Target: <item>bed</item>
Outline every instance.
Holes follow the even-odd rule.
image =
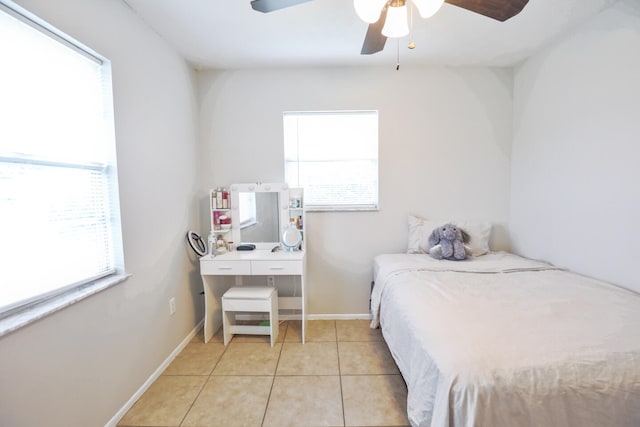
[[[371,296],[372,327],[380,326],[385,340],[406,382],[408,416],[412,426],[454,427],[465,426],[511,427],[526,426],[560,427],[573,426],[640,426],[640,294],[569,272],[544,263],[501,252],[491,252],[465,261],[437,261],[424,254],[389,254],[377,256],[374,261],[374,285]]]

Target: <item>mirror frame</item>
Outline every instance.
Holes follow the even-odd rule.
[[[257,249],[267,249],[271,250],[274,246],[280,245],[280,241],[268,242],[245,242],[241,241],[241,232],[239,220],[239,192],[272,193],[277,193],[279,210],[278,215],[279,226],[278,235],[280,239],[289,222],[289,186],[285,183],[257,183],[251,183],[233,184],[230,186],[231,196],[232,226],[231,232],[233,241],[235,245],[242,243],[254,243]]]

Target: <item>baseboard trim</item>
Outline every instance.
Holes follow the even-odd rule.
[[[117,413],[112,418],[104,427],[117,427],[118,423],[144,393],[158,378],[183,349],[184,349],[203,326],[204,322],[203,318],[196,326],[180,343],[133,395]]]
[[[371,320],[371,314],[307,314],[307,320]],[[268,320],[268,316],[260,314],[237,314],[235,319],[242,320]],[[279,320],[301,320],[301,314],[297,314],[279,314]]]
[[[371,320],[371,315],[367,313],[368,314],[307,314],[307,320]]]

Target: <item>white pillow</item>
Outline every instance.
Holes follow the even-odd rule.
[[[408,221],[409,231],[407,253],[429,253],[428,238],[434,229],[447,223],[452,223],[467,232],[470,237],[470,241],[466,246],[470,249],[473,256],[480,256],[489,252],[489,240],[492,226],[489,222],[467,220],[463,221],[441,220],[429,220],[411,215],[408,215]]]

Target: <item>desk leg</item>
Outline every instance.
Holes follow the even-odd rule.
[[[305,344],[306,325],[307,318],[306,317],[307,304],[306,300],[305,287],[305,276],[304,274],[300,276],[301,288],[301,336],[302,344]]]
[[[230,286],[223,283],[216,283],[223,281],[221,276],[202,275],[205,301],[204,326],[204,342],[206,343],[210,341],[214,334],[222,325],[222,309],[221,300],[222,296]]]

